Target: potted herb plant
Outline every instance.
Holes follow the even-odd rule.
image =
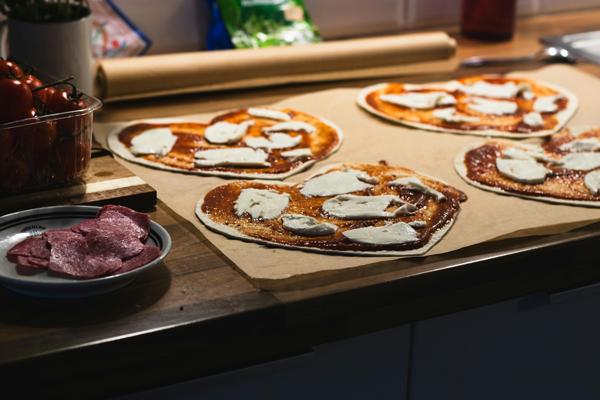
[[[95,75],[91,47],[91,25],[90,8],[86,0],[0,0],[0,12],[7,17],[8,35],[8,53],[11,58],[30,65],[41,72],[57,77],[73,76],[78,87],[84,92],[91,93],[93,89],[93,79]]]

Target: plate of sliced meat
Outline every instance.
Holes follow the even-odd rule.
[[[136,276],[161,263],[170,250],[172,242],[168,232],[145,214],[118,205],[108,205],[103,207],[87,206],[54,206],[21,211],[0,217],[0,282],[11,290],[26,294],[47,297],[80,297],[100,294],[120,288],[131,282]]]

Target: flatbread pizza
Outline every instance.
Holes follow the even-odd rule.
[[[560,130],[573,115],[578,106],[578,101],[574,93],[555,85],[537,80],[515,76],[495,75],[476,75],[450,81],[422,84],[382,83],[362,89],[357,98],[358,104],[367,111],[385,119],[412,127],[426,130],[474,135],[519,138],[547,136]]]
[[[464,180],[477,187],[498,193],[523,197],[542,201],[581,206],[600,207],[600,129],[578,129],[566,130],[550,137],[540,144],[518,143],[499,140],[490,140],[472,145],[459,154],[455,160],[455,169]]]
[[[196,215],[208,228],[232,238],[281,247],[324,253],[363,255],[415,256],[424,254],[448,232],[459,213],[461,202],[466,201],[466,195],[457,189],[436,179],[407,168],[390,166],[383,162],[379,164],[336,164],[326,167],[300,184],[272,181],[235,181],[218,186],[206,193],[196,206]]]
[[[257,179],[283,179],[305,169],[335,152],[343,142],[342,130],[329,121],[292,109],[246,108],[219,115],[207,123],[179,120],[139,121],[111,132],[107,139],[109,148],[124,159],[140,164],[160,169],[194,174]]]

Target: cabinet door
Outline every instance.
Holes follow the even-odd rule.
[[[597,285],[558,294],[533,296],[501,303],[416,323],[414,327],[414,349],[411,371],[410,400],[433,399],[570,399],[599,399],[600,392],[600,291]]]
[[[406,400],[409,350],[409,326],[404,326],[358,337],[335,342],[315,347],[313,352],[298,356],[175,385],[161,388],[124,397],[120,400],[177,399],[200,399],[205,400],[228,399],[284,399],[288,400],[333,399],[387,399]]]

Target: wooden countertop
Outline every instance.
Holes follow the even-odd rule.
[[[595,225],[568,234],[489,243],[461,250],[443,258],[451,259],[453,267],[442,269],[439,256],[413,260],[413,264],[440,265],[435,281],[417,273],[408,276],[404,269],[305,290],[270,292],[257,292],[193,226],[160,203],[150,216],[168,229],[177,244],[163,266],[144,275],[124,289],[98,297],[74,301],[27,298],[0,288],[0,368],[4,389],[19,388],[20,393],[38,392],[47,397],[103,397],[141,390],[309,351],[313,345],[536,292],[550,293],[600,281],[600,272],[590,250],[598,243],[599,226]],[[266,104],[294,94],[335,87],[334,82],[187,96],[107,106],[99,116],[100,121],[177,115],[185,109],[203,112],[236,107],[241,100],[246,104]],[[600,10],[528,18],[518,23],[518,33],[513,41],[497,44],[484,44],[459,38],[458,58],[474,55],[521,55],[538,49],[538,36],[593,29],[600,17]],[[582,69],[600,76],[600,66],[580,65]],[[487,260],[474,263],[477,254],[489,253]],[[356,86],[373,82],[362,80],[342,84]],[[416,76],[409,80],[422,81],[432,77]],[[454,74],[464,74],[471,71],[459,70]],[[513,68],[538,67],[521,65]]]

